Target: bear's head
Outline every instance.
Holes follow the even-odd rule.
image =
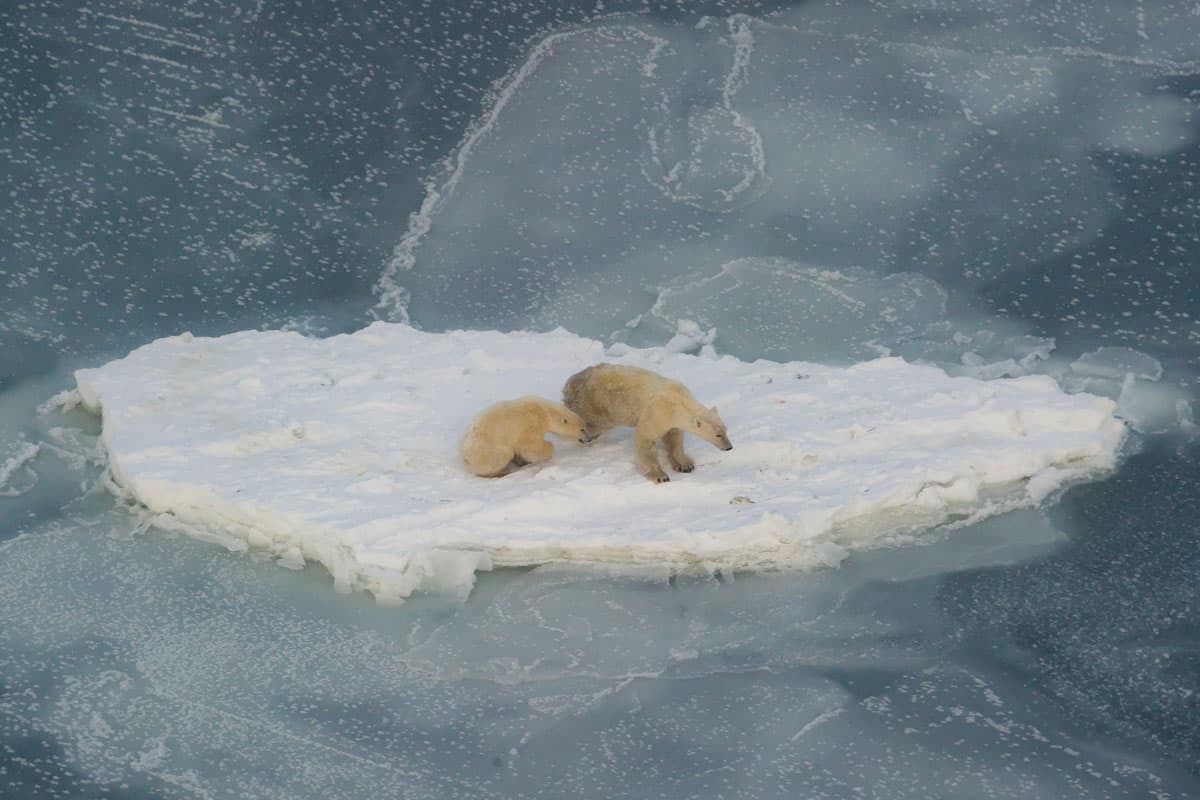
[[[581,417],[566,407],[555,404],[547,410],[549,421],[548,430],[565,440],[573,440],[583,443],[589,441],[585,429],[585,424]]]
[[[691,432],[723,451],[731,450],[733,446],[728,437],[726,427],[719,415],[715,406],[711,408],[701,408],[694,418]]]

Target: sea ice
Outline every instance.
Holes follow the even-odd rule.
[[[288,567],[315,560],[329,569],[339,590],[366,589],[383,601],[404,597],[417,589],[469,592],[477,569],[568,561],[683,570],[764,569],[837,563],[850,549],[884,546],[920,528],[1037,504],[1061,485],[1113,467],[1125,430],[1110,399],[1064,392],[1045,375],[993,381],[949,376],[939,369],[889,357],[846,367],[684,354],[661,348],[612,347],[559,330],[546,333],[469,331],[430,333],[382,321],[356,333],[317,340],[286,331],[242,332],[217,338],[171,337],[152,342],[120,360],[75,373],[83,404],[103,414],[101,437],[114,487],[150,509],[154,523],[221,542],[232,548],[266,548]],[[457,442],[471,417],[491,402],[529,393],[556,399],[569,374],[602,360],[648,367],[685,382],[702,402],[718,405],[736,447],[723,453],[689,436],[697,471],[660,486],[643,479],[634,466],[629,430],[612,431],[590,446],[559,442],[553,461],[500,479],[475,478],[458,463]]]

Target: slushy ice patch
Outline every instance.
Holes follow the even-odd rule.
[[[890,545],[921,528],[1039,503],[1063,484],[1111,468],[1126,431],[1109,398],[1065,393],[1045,375],[986,382],[889,357],[842,368],[799,362],[752,361],[601,344],[569,333],[422,332],[401,324],[377,323],[354,334],[314,340],[292,332],[242,332],[208,340],[185,335],[155,341],[114,362],[75,373],[83,403],[103,415],[102,443],[115,486],[155,514],[155,523],[243,547],[267,549],[293,568],[311,560],[327,566],[339,590],[364,589],[383,599],[403,597],[418,589],[469,592],[477,569],[556,562],[599,563],[679,569],[765,569],[838,563],[848,550]],[[561,441],[551,462],[494,480],[473,477],[459,462],[457,443],[472,415],[493,402],[527,394],[557,399],[566,376],[602,360],[650,368],[684,382],[703,403],[719,407],[736,447],[724,453],[688,437],[696,471],[659,486],[637,473],[628,429],[609,432],[589,447]]]

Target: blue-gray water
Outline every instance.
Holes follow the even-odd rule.
[[[710,3],[28,2],[0,10],[0,466],[13,465],[0,485],[0,796],[7,797],[880,797],[1192,797],[1200,792],[1200,447],[1194,439],[1200,320],[1200,15],[1175,2],[1087,3]],[[96,419],[37,408],[70,383],[70,369],[107,360],[160,335],[288,325],[318,336],[405,315],[424,327],[564,327],[609,341],[660,344],[691,320],[725,353],[845,362],[887,351],[976,374],[1046,371],[1068,387],[1111,393],[1139,433],[1116,475],[1071,490],[1053,505],[957,531],[932,531],[912,546],[857,555],[835,570],[654,581],[554,568],[484,574],[468,601],[419,596],[398,609],[335,593],[322,569],[297,571],[151,528],[104,492],[93,453]],[[1071,363],[1103,346],[1131,349],[1098,361],[1138,364],[1136,381]]]

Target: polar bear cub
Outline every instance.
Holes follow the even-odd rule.
[[[497,403],[484,410],[473,419],[463,436],[459,446],[462,460],[474,474],[484,477],[499,477],[528,464],[548,461],[554,454],[554,446],[543,438],[549,432],[562,438],[586,442],[583,421],[576,413],[557,403],[534,396],[527,396],[518,399]]]
[[[681,384],[649,370],[628,366],[601,363],[582,370],[568,379],[563,390],[564,405],[584,419],[588,441],[610,428],[618,426],[633,427],[635,451],[639,467],[647,478],[658,483],[670,481],[658,460],[657,443],[662,440],[672,467],[679,472],[692,472],[695,463],[683,451],[683,432],[691,432],[724,451],[733,449],[725,427],[715,408],[706,408],[696,401],[688,389]]]

